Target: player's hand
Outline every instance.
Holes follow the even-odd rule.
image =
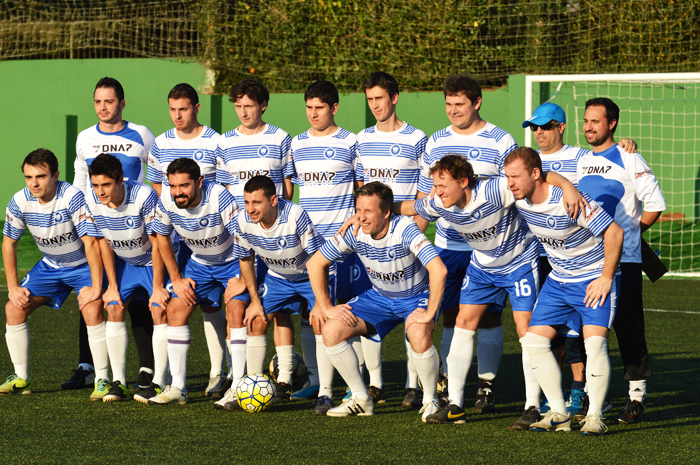
[[[345,237],[347,230],[352,226],[354,226],[353,237],[357,237],[361,224],[360,219],[360,214],[355,214],[346,220],[336,233],[341,235],[341,237]]]
[[[237,296],[241,294],[246,290],[246,286],[245,281],[237,277],[232,277],[227,283],[224,296],[225,298],[224,302],[229,302],[232,298]]]
[[[422,324],[427,324],[433,321],[433,317],[425,310],[421,308],[417,308],[408,316],[405,322],[405,329],[408,329],[411,325],[415,323]]]
[[[101,298],[102,295],[102,291],[101,287],[85,286],[80,291],[78,297],[79,309],[81,310],[88,304]]]
[[[8,293],[9,300],[16,306],[21,309],[25,308],[29,305],[29,301],[30,291],[23,287],[18,286],[9,290]]]
[[[247,327],[249,332],[252,332],[252,328],[253,320],[258,317],[262,319],[265,324],[267,324],[268,320],[263,308],[260,303],[252,303],[252,301],[246,310],[245,315],[243,322]]]
[[[590,209],[590,206],[588,202],[575,187],[569,186],[563,190],[563,202],[566,210],[571,218],[578,218],[579,211],[583,211],[586,208]]]
[[[586,294],[584,298],[584,302],[587,308],[593,307],[594,308],[604,303],[610,291],[612,284],[612,279],[603,277],[602,276],[589,283],[586,290]]]
[[[341,304],[336,306],[332,307],[325,312],[325,316],[329,319],[334,319],[339,321],[348,326],[352,327],[356,325],[358,321],[357,317],[350,311],[353,308],[347,304]]]
[[[169,292],[163,287],[153,288],[153,293],[149,301],[149,307],[155,305],[153,304],[160,306],[164,311],[167,307],[167,305],[171,297]]]
[[[173,286],[173,293],[183,300],[186,305],[196,305],[196,295],[194,291],[196,287],[195,281],[190,278],[181,278],[172,282]]]
[[[103,299],[103,303],[105,310],[109,306],[111,302],[116,302],[120,309],[123,309],[123,303],[119,291],[110,287],[105,292],[102,297]]]
[[[628,153],[636,153],[637,151],[637,144],[631,139],[622,139],[618,142],[618,146]]]
[[[431,200],[433,200],[436,194],[436,188],[434,185],[431,189],[430,193],[428,194],[428,198]]]

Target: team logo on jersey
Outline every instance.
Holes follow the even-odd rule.
[[[259,255],[260,258],[269,266],[280,268],[296,268],[296,257],[285,259],[266,258]]]
[[[497,236],[497,226],[492,226],[492,227],[484,229],[480,231],[468,233],[464,233],[460,232],[460,234],[466,241],[471,242],[485,242],[490,240]]]
[[[647,175],[653,175],[653,173],[650,169],[646,169],[646,170],[639,172],[635,173],[635,178],[638,178]]]
[[[390,260],[393,260],[394,259],[396,254],[394,250],[392,248],[388,248],[386,252],[387,256]]]
[[[361,270],[360,265],[356,264],[353,267],[353,281],[359,280],[361,276]]]
[[[246,181],[256,176],[262,175],[263,176],[269,176],[271,170],[262,169],[258,170],[238,171],[238,177],[240,181]],[[233,177],[236,178],[236,172],[232,172]]]
[[[397,178],[400,173],[400,169],[384,168],[371,168],[366,170],[369,177],[374,180],[381,179],[393,181]]]
[[[103,144],[94,146],[92,147],[95,148],[95,153],[117,153],[128,152],[134,144]]]
[[[385,273],[380,271],[375,271],[368,267],[366,269],[369,276],[374,279],[380,281],[387,283],[393,284],[405,281],[405,270],[397,270],[399,271]]]
[[[468,157],[472,159],[475,159],[479,157],[480,153],[479,149],[473,148],[471,149],[470,149],[468,153]]]
[[[143,237],[138,237],[138,238],[126,240],[107,240],[108,244],[114,249],[125,250],[129,250],[140,249],[143,244]]]
[[[280,249],[285,249],[287,245],[287,241],[282,237],[278,239],[277,243]]]
[[[7,214],[6,217],[6,222],[10,223],[11,225],[13,221],[13,217],[11,215]]]
[[[324,152],[324,157],[327,159],[332,159],[335,155],[335,150],[332,148],[327,148]]]
[[[127,227],[131,229],[134,228],[135,224],[134,218],[128,217],[125,221]]]
[[[211,248],[215,247],[219,245],[218,240],[218,236],[202,239],[198,239],[184,238],[185,243],[189,246],[200,248]]]
[[[546,237],[536,236],[540,243],[553,249],[563,249],[564,247],[565,241],[562,239],[558,239],[550,238]]]
[[[611,164],[606,166],[587,166],[589,167],[583,166],[582,169],[582,175],[598,174],[604,174],[608,173],[611,168]]]
[[[398,156],[401,152],[401,147],[398,145],[392,145],[390,149],[390,152],[393,157],[394,157]]]
[[[202,161],[204,158],[204,152],[200,151],[196,151],[193,156],[193,159],[196,161]]]
[[[309,173],[298,173],[298,178],[308,187],[312,186],[327,185],[332,185],[337,173],[333,172],[311,172]]]
[[[551,164],[551,169],[555,171],[559,171],[562,167],[562,164],[559,162],[555,162]]]
[[[208,218],[203,218],[199,220],[199,225],[202,227],[206,227],[209,225],[209,221]]]
[[[69,243],[73,241],[73,234],[71,231],[66,233],[62,234],[48,238],[43,238],[38,236],[34,236],[37,245],[47,248],[59,247],[65,244]]]
[[[260,157],[264,157],[268,155],[269,151],[268,147],[264,146],[260,146],[258,149],[258,156]]]
[[[472,213],[472,218],[478,220],[482,217],[480,210],[477,210]]]
[[[546,220],[547,225],[551,228],[554,228],[556,225],[556,221],[554,217],[550,216],[548,216]]]
[[[53,216],[54,221],[57,223],[61,223],[63,220],[63,215],[59,212],[55,212]]]

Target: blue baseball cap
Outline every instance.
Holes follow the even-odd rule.
[[[566,123],[566,117],[563,109],[559,106],[553,103],[546,103],[539,106],[533,113],[531,118],[522,123],[522,127],[526,128],[531,124],[539,126],[543,125],[553,120],[562,123]]]

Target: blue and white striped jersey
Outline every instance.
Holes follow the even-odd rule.
[[[413,200],[416,196],[419,175],[427,141],[427,135],[422,131],[405,122],[402,127],[396,131],[388,132],[379,131],[376,125],[365,129],[357,135],[357,159],[355,176],[358,181],[370,182],[378,181],[388,185],[392,188],[395,201]]]
[[[143,183],[145,179],[145,167],[147,163],[149,150],[155,138],[152,132],[144,126],[125,121],[125,127],[118,132],[110,133],[102,132],[99,128],[99,124],[83,130],[78,136],[76,142],[76,158],[74,164],[75,177],[73,184],[86,194],[92,189],[88,173],[88,167],[97,156],[102,153],[108,153],[118,158],[122,164],[124,175],[124,180],[130,180]]]
[[[235,229],[234,256],[238,258],[248,257],[253,251],[268,266],[270,275],[291,281],[303,281],[308,279],[306,267],[306,262],[323,244],[324,240],[317,232],[307,213],[298,205],[280,198],[277,205],[277,219],[274,225],[268,229],[264,229],[260,223],[253,223],[245,210],[240,211],[233,223]]]
[[[353,237],[353,228],[348,229],[344,237],[336,235],[325,243],[320,249],[323,256],[332,261],[342,261],[346,255],[356,252],[365,268],[375,290],[383,296],[390,298],[414,297],[429,290],[429,274],[425,266],[438,255],[436,249],[429,240],[420,230],[414,221],[406,217],[392,215],[388,232],[383,238],[376,240],[359,229],[357,237]]]
[[[86,197],[88,208],[94,220],[95,224],[116,254],[126,262],[136,266],[147,266],[152,265],[152,245],[149,239],[151,232],[151,224],[155,217],[158,200],[155,190],[146,185],[130,181],[124,181],[124,199],[121,205],[115,209],[102,204],[92,190]]]
[[[168,164],[179,158],[185,158],[192,159],[198,163],[203,177],[206,181],[216,182],[217,168],[216,151],[220,134],[207,126],[203,126],[200,135],[190,140],[185,140],[178,137],[176,129],[171,129],[157,137],[149,152],[148,159],[148,168],[146,176],[147,180],[154,183],[161,183],[165,186],[169,186],[167,175]]]
[[[526,199],[516,201],[516,206],[527,223],[529,228],[546,251],[552,268],[550,275],[554,280],[561,282],[574,282],[587,281],[600,277],[604,261],[604,243],[602,235],[613,220],[587,193],[581,193],[590,203],[591,208],[580,212],[577,218],[570,218],[562,202],[563,191],[559,188],[550,185],[548,199],[540,204],[534,204]]]
[[[231,262],[235,259],[232,255],[233,245],[233,219],[237,211],[237,205],[232,195],[221,185],[203,180],[202,187],[202,198],[200,204],[191,209],[179,209],[171,197],[169,189],[162,192],[159,200],[155,218],[152,224],[152,230],[161,235],[170,236],[174,229],[192,251],[192,259],[203,265],[220,265]]]
[[[33,195],[27,187],[14,195],[7,206],[3,235],[18,241],[27,227],[44,257],[42,261],[54,268],[67,268],[86,264],[87,260],[82,236],[101,237],[88,210],[83,193],[76,187],[66,182],[57,181],[54,200],[42,205]]]
[[[244,206],[243,194],[244,186],[250,178],[259,175],[264,175],[269,177],[274,181],[277,188],[277,194],[281,199],[283,192],[283,171],[289,159],[291,139],[288,133],[273,125],[267,124],[265,130],[259,133],[251,135],[246,135],[235,129],[220,137],[216,154],[217,162],[217,172],[216,179],[218,183],[229,185],[229,190],[233,195],[238,205]]]
[[[642,211],[659,212],[666,210],[665,198],[652,171],[639,153],[628,153],[615,144],[605,151],[597,153],[589,152],[578,160],[578,169],[579,189],[587,193],[596,200],[624,231],[624,243],[621,263],[641,263],[641,241],[640,220]]]
[[[590,151],[565,144],[560,150],[551,154],[543,154],[538,150],[541,159],[543,171],[551,171],[556,172],[564,177],[576,186],[578,185],[577,172],[577,163],[580,158]]]
[[[415,202],[415,208],[420,216],[430,221],[434,221],[438,218],[443,218],[451,227],[449,234],[458,234],[473,248],[472,263],[479,268],[492,273],[507,274],[525,263],[530,263],[538,257],[537,242],[532,233],[518,215],[513,194],[508,188],[506,178],[501,177],[492,179],[478,181],[472,190],[472,198],[463,210],[455,205],[447,209],[443,207],[441,199],[437,196],[433,199],[426,197]],[[438,242],[438,236],[436,233],[436,245],[443,247]]]
[[[311,219],[319,234],[326,239],[332,237],[338,230],[345,220],[354,214],[354,190],[356,155],[356,135],[339,127],[336,132],[330,135],[319,137],[312,136],[308,130],[292,139],[291,157],[285,168],[284,175],[292,177],[292,181],[299,186],[299,202]]]

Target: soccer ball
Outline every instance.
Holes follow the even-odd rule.
[[[304,385],[309,379],[309,373],[302,356],[295,351],[293,355],[292,366],[292,386],[295,391],[302,389]],[[279,374],[277,353],[275,354],[270,363],[269,368],[270,378],[277,384],[277,377]]]
[[[275,384],[271,381],[269,377],[263,374],[248,374],[241,380],[236,388],[236,393],[239,404],[243,410],[250,412],[259,412],[263,411],[272,404],[275,398]]]

